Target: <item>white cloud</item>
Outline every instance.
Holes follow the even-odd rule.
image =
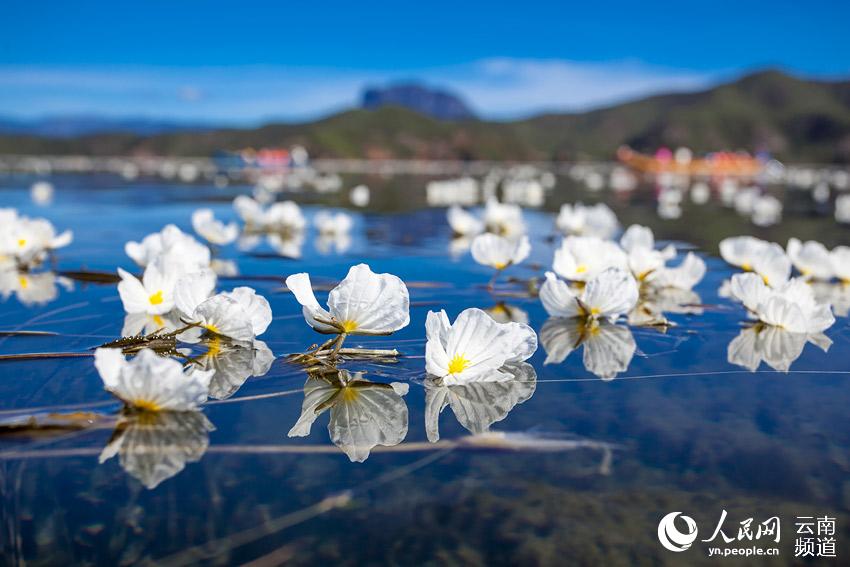
[[[483,117],[510,118],[546,111],[577,111],[611,104],[660,92],[701,89],[717,81],[724,75],[719,74],[652,67],[638,62],[587,63],[555,60],[493,58],[449,67],[381,71],[269,66],[203,67],[64,67],[0,66],[0,114],[19,117],[87,113],[115,116],[144,116],[192,121],[202,120],[238,124],[257,123],[271,119],[305,120],[355,105],[364,86],[413,79],[458,92]]]

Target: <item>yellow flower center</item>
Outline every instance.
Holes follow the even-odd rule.
[[[161,409],[159,405],[153,401],[147,400],[141,399],[143,400],[137,400],[132,403],[137,408],[142,410],[147,411],[155,412]]]
[[[344,402],[351,402],[358,398],[359,394],[356,388],[348,387],[344,387],[341,393]]]
[[[342,330],[343,329],[345,333],[349,333],[357,329],[358,325],[356,321],[350,320],[346,320],[341,323]]]
[[[449,361],[448,372],[450,374],[456,374],[461,372],[467,368],[470,364],[469,360],[465,358],[464,354],[457,354]]]
[[[508,263],[504,262],[496,262],[494,265],[495,269],[500,270],[501,270],[505,269],[508,265]]]
[[[153,320],[156,325],[160,327],[164,327],[164,321],[162,317],[158,315],[153,315]]]
[[[152,305],[158,305],[163,303],[163,294],[162,290],[160,290],[155,293],[149,296],[149,300]]]
[[[769,286],[770,285],[768,276],[764,275],[762,276],[764,284]]]
[[[22,238],[18,240],[18,245],[21,249],[22,248],[26,245],[27,241],[27,240]]]
[[[29,284],[28,279],[24,276],[19,276],[19,284],[22,289],[26,289],[27,288]]]
[[[590,314],[591,316],[595,316],[599,315],[601,311],[599,308],[595,307],[594,307],[590,309]]]
[[[203,325],[203,327],[208,331],[215,334],[220,334],[220,330],[216,326],[211,324]]]
[[[210,358],[214,358],[221,353],[222,342],[220,337],[217,335],[207,342],[208,350],[206,356]]]
[[[750,263],[744,262],[741,266],[741,268],[745,271],[752,271],[752,267]]]
[[[588,268],[586,264],[579,264],[576,269],[576,273],[580,274],[583,273],[587,272]]]

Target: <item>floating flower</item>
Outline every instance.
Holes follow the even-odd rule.
[[[58,235],[50,222],[41,218],[32,219],[25,216],[19,216],[15,209],[0,209],[0,269],[5,269],[17,267],[27,269],[39,264],[45,259],[48,253],[72,243],[73,235],[72,231],[66,231]]]
[[[509,237],[516,237],[525,233],[526,229],[522,213],[522,209],[517,205],[499,203],[497,199],[492,198],[487,200],[484,211],[484,223],[488,231],[498,235]]]
[[[204,208],[194,212],[191,219],[192,225],[196,233],[212,244],[221,246],[229,244],[235,241],[239,233],[239,227],[234,223],[225,224],[215,218],[212,209]]]
[[[533,367],[527,363],[510,363],[501,368],[501,372],[509,378],[501,381],[478,381],[467,383],[448,385],[446,381],[429,377],[424,381],[425,391],[425,426],[428,439],[432,443],[439,440],[439,416],[446,407],[450,407],[458,422],[466,429],[475,435],[487,432],[492,424],[504,420],[516,405],[523,403],[532,397],[536,389],[537,376]]]
[[[250,342],[266,331],[272,319],[272,312],[267,300],[248,287],[238,287],[230,292],[225,292],[209,297],[215,282],[208,273],[199,273],[179,279],[174,291],[175,306],[186,316],[186,320],[196,324],[211,333],[239,341]]]
[[[442,379],[446,385],[466,383],[474,381],[503,381],[511,378],[500,370],[505,364],[526,361],[537,350],[537,336],[533,329],[527,325],[513,322],[497,323],[486,312],[476,308],[463,310],[452,325],[444,311],[428,313],[426,324],[426,369],[429,375]]]
[[[790,261],[803,277],[807,279],[814,279],[823,281],[827,281],[831,279],[833,275],[833,261],[830,253],[824,245],[816,241],[808,241],[804,243],[796,238],[791,238],[788,242],[786,250]]]
[[[477,263],[494,268],[499,271],[503,270],[513,265],[518,264],[527,258],[530,252],[530,245],[527,235],[516,240],[488,233],[476,236],[472,242],[471,249],[472,257]]]
[[[742,236],[724,239],[720,244],[721,255],[725,261],[746,271],[751,271],[761,276],[766,284],[775,287],[783,286],[788,280],[791,272],[791,262],[782,247],[774,243],[770,243],[748,236]]]
[[[54,187],[49,181],[37,181],[30,187],[30,195],[33,202],[38,205],[46,205],[52,203],[54,192]]]
[[[160,357],[149,349],[142,349],[132,360],[127,361],[119,349],[99,348],[95,351],[95,365],[106,389],[130,407],[145,411],[195,411],[207,400],[209,383],[212,372],[197,371],[184,373],[182,364],[172,359]]]
[[[330,410],[328,429],[332,442],[346,453],[352,462],[365,462],[374,446],[394,446],[402,442],[408,431],[408,409],[402,397],[408,393],[409,385],[402,383],[381,384],[366,380],[361,373],[351,374],[343,369],[332,374],[319,376],[310,376],[304,386],[304,398],[301,414],[297,422],[288,433],[288,437],[303,437],[309,435],[313,422],[324,412]]]
[[[200,243],[190,235],[183,232],[175,225],[169,224],[162,231],[148,235],[140,242],[128,242],[125,246],[125,252],[139,267],[145,267],[157,261],[161,270],[167,271],[171,274],[177,276],[195,272],[209,267],[211,262],[211,254],[209,248]]]
[[[610,238],[617,232],[619,225],[616,215],[608,206],[602,203],[591,206],[586,206],[581,203],[574,204],[563,204],[556,219],[556,225],[560,231],[566,235],[592,236],[604,239]]]
[[[571,281],[588,281],[600,273],[612,267],[628,270],[628,259],[624,251],[615,243],[595,237],[575,236],[569,236],[562,241],[560,248],[556,250],[553,263],[553,270],[562,277]]]
[[[830,257],[834,275],[838,279],[845,285],[850,285],[850,247],[846,246],[839,246],[830,251]]]
[[[293,201],[286,201],[273,204],[265,209],[260,203],[244,195],[239,195],[233,202],[234,208],[250,230],[265,232],[275,231],[280,232],[299,232],[304,230],[306,226],[306,220],[299,206]]]
[[[637,304],[639,293],[637,282],[627,271],[619,268],[609,268],[591,279],[580,293],[576,294],[567,283],[559,279],[551,272],[546,272],[546,278],[540,289],[540,298],[547,313],[553,317],[580,318],[586,320],[607,320],[614,322],[622,315],[626,314]]]
[[[447,211],[447,220],[455,236],[468,237],[477,235],[484,231],[485,227],[484,223],[471,213],[456,205],[452,205]]]
[[[309,275],[305,273],[293,274],[286,279],[286,285],[301,305],[306,321],[318,332],[328,334],[388,335],[407,326],[409,322],[409,294],[407,288],[400,278],[391,274],[374,274],[366,263],[350,267],[348,274],[338,286],[331,290],[328,299],[328,310],[323,309],[318,303],[311,286]]]
[[[689,251],[679,266],[675,267],[664,267],[653,272],[646,279],[648,283],[654,287],[661,288],[670,288],[687,291],[692,290],[703,278],[707,270],[705,262],[699,256]]]
[[[359,185],[351,189],[349,196],[351,203],[358,207],[362,208],[368,206],[371,198],[371,192],[368,186],[363,185]]]
[[[145,313],[153,315],[162,315],[172,310],[174,306],[174,288],[180,276],[173,271],[164,269],[159,261],[150,264],[146,267],[141,281],[131,274],[120,268],[117,270],[121,280],[118,285],[118,291],[126,313]],[[209,273],[214,285],[214,274]]]
[[[757,274],[737,274],[732,278],[730,290],[733,297],[742,303],[752,316],[765,324],[779,327],[791,332],[816,334],[822,332],[831,326],[835,320],[829,304],[818,304],[815,299],[813,289],[801,278],[794,279],[777,288],[770,288]]]
[[[669,245],[662,250],[655,250],[654,236],[650,228],[639,225],[631,225],[621,237],[620,244],[628,256],[628,263],[633,275],[641,282],[653,274],[663,269],[667,261],[676,256],[676,250],[673,245]]]

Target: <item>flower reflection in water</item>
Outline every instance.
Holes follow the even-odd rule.
[[[0,269],[0,296],[4,301],[14,295],[20,303],[26,306],[43,305],[54,301],[58,296],[58,285],[68,291],[73,290],[73,283],[70,279],[57,275],[52,272],[35,272],[21,271],[14,269]]]
[[[636,350],[636,343],[629,328],[604,321],[594,321],[586,322],[580,318],[550,318],[544,325],[540,333],[541,342],[547,354],[544,364],[557,364],[563,362],[571,352],[584,344],[583,362],[586,369],[604,380],[611,380],[619,373],[627,370]]]
[[[505,419],[515,406],[530,399],[536,388],[536,372],[530,364],[523,362],[506,364],[498,370],[498,381],[487,381],[481,378],[477,381],[451,385],[446,385],[444,380],[430,375],[424,382],[426,392],[425,425],[429,441],[434,442],[439,441],[439,416],[445,407],[450,406],[458,422],[474,435],[486,432],[492,424]]]
[[[827,352],[832,344],[831,340],[822,333],[811,334],[791,332],[780,327],[758,323],[741,331],[737,337],[730,342],[727,352],[728,362],[756,372],[762,361],[777,371],[788,372],[792,364],[801,355],[805,345],[809,342]]]
[[[362,373],[351,374],[347,371],[334,369],[321,373],[310,373],[304,387],[304,398],[300,418],[288,433],[288,437],[303,437],[309,435],[313,424],[320,414],[330,410],[328,430],[332,442],[344,452],[352,462],[365,462],[374,446],[395,446],[403,441],[408,431],[408,409],[402,397],[407,394],[409,388],[407,384],[395,382],[390,384],[377,383],[364,379]]]
[[[203,413],[196,411],[163,411],[159,412],[129,411],[122,415],[107,445],[100,454],[99,462],[103,463],[117,454],[122,468],[149,489],[153,489],[164,481],[176,475],[185,468],[185,464],[199,461],[209,446],[209,433],[215,429]]]
[[[193,360],[201,370],[214,372],[211,378],[209,388],[209,397],[220,400],[229,398],[242,386],[249,377],[254,377],[264,376],[269,370],[275,359],[274,354],[263,341],[255,340],[250,343],[229,340],[218,335],[212,335],[206,339],[205,344],[208,350],[201,356]]]

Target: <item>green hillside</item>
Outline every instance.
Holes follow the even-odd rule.
[[[271,124],[255,129],[226,129],[204,132],[182,132],[143,137],[122,133],[93,135],[72,139],[54,139],[14,136],[0,137],[0,153],[30,153],[112,155],[210,155],[219,149],[304,144],[314,157],[341,157],[528,160],[611,159],[617,147],[625,143],[639,150],[652,151],[660,145],[688,145],[698,152],[726,149],[768,150],[781,159],[798,161],[850,163],[850,82],[826,82],[801,80],[775,71],[765,71],[703,92],[662,95],[585,113],[542,115],[515,122],[492,122],[473,120],[446,123],[400,108],[383,108],[374,111],[352,110],[305,124]]]

